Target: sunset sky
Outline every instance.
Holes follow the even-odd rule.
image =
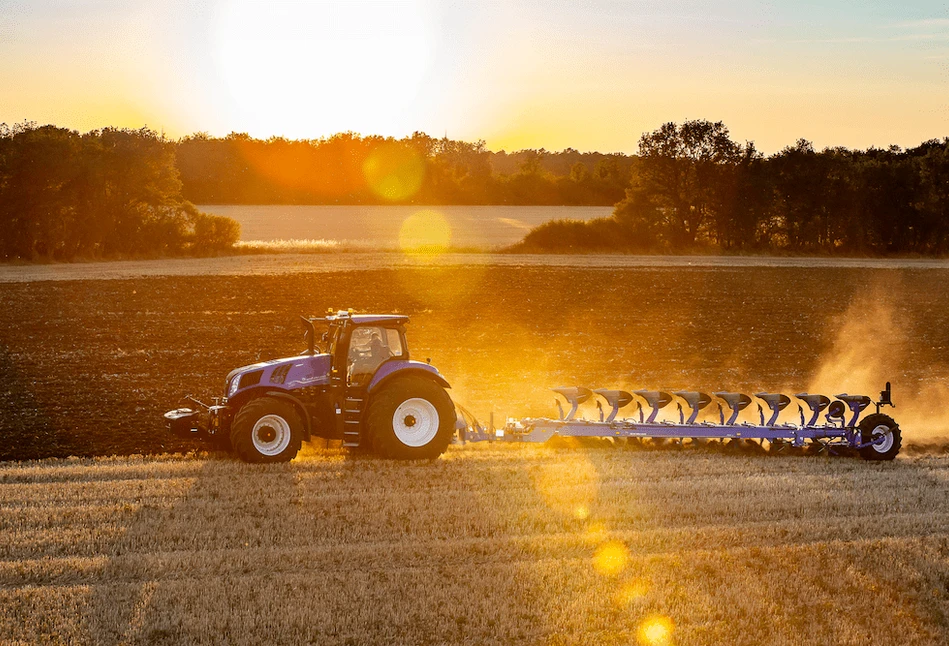
[[[635,152],[640,135],[666,121],[700,118],[725,121],[737,141],[752,140],[768,154],[804,136],[820,147],[913,146],[927,139],[949,137],[949,6],[944,2],[827,1],[818,3],[705,0],[550,2],[515,0],[489,2],[405,1],[292,2],[240,0],[201,3],[179,0],[114,1],[0,0],[0,122],[35,121],[86,130],[107,125],[156,128],[175,138],[198,130],[221,136],[235,130],[259,137],[317,138],[341,131],[403,136],[418,130],[465,140],[485,139],[491,149],[543,148]]]

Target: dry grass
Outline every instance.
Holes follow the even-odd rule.
[[[331,450],[311,450],[289,465],[255,467],[220,459],[120,458],[10,464],[0,467],[0,630],[4,643],[307,643],[634,644],[671,626],[671,643],[816,643],[943,644],[949,635],[949,458],[903,458],[889,465],[842,459],[718,455],[695,450],[665,451],[484,445],[452,448],[444,459],[428,464],[407,464],[350,458]]]
[[[234,247],[238,252],[252,254],[275,253],[313,253],[346,251],[349,247],[339,240],[323,239],[293,239],[289,240],[243,240],[236,243]],[[357,247],[354,243],[351,247]]]

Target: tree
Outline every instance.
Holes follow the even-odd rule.
[[[909,176],[914,179],[915,190],[912,195],[915,217],[913,226],[918,233],[917,251],[921,253],[937,254],[941,255],[949,252],[949,137],[941,141],[931,140],[923,143],[917,147],[906,151],[904,155],[913,170]]]
[[[715,236],[717,243],[725,250],[735,250],[765,247],[770,244],[769,230],[770,200],[772,192],[763,156],[757,151],[753,143],[749,142],[744,147],[740,160],[731,172],[723,174],[717,186],[719,208],[716,213],[715,228]]]
[[[190,213],[190,218],[193,223],[194,233],[193,249],[199,254],[218,253],[230,249],[240,239],[240,224],[233,219],[222,216],[205,214],[193,209]]]
[[[777,244],[793,251],[832,251],[843,246],[862,248],[861,238],[866,231],[865,223],[855,228],[853,224],[858,179],[853,153],[843,148],[828,149],[819,153],[815,151],[811,142],[800,138],[794,146],[787,147],[770,159],[768,165],[772,183],[774,187],[775,239]]]
[[[637,190],[643,191],[655,206],[653,216],[661,236],[674,247],[691,246],[711,219],[724,217],[728,206],[723,184],[731,180],[742,155],[742,147],[729,138],[729,132],[722,122],[697,120],[685,122],[680,126],[672,122],[664,124],[657,130],[643,135],[639,143],[640,167],[637,176]]]
[[[589,180],[590,174],[585,164],[578,161],[571,167],[570,174],[570,180],[578,184],[581,184]]]
[[[175,254],[191,251],[194,226],[198,220],[196,209],[181,196],[182,187],[175,161],[175,145],[147,129],[133,130],[109,128],[82,134],[65,129],[28,123],[11,127],[0,127],[0,224],[6,231],[0,239],[0,250],[4,258],[69,260],[78,257],[102,257]],[[216,229],[227,229],[219,222]]]
[[[49,126],[38,127],[31,122],[4,129],[0,145],[0,224],[3,228],[4,256],[8,258],[38,259],[62,259],[70,254],[75,243],[72,235],[82,227],[82,215],[76,208],[83,168],[82,159],[82,141],[76,132]]]

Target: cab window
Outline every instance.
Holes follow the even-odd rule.
[[[351,333],[348,363],[348,370],[349,384],[355,386],[363,386],[367,385],[378,368],[383,362],[394,356],[400,356],[402,352],[401,341],[397,331],[378,327],[367,326],[355,328]],[[395,332],[395,345],[393,348],[393,340],[391,332]]]
[[[390,329],[385,329],[386,338],[389,350],[390,350],[393,357],[398,357],[403,356],[404,352],[401,340],[401,336],[398,330],[389,328]]]

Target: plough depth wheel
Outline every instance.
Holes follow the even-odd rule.
[[[879,440],[873,444],[860,449],[860,454],[863,459],[876,461],[893,460],[899,452],[901,447],[901,434],[898,424],[888,415],[876,413],[865,417],[858,426],[864,443]]]

